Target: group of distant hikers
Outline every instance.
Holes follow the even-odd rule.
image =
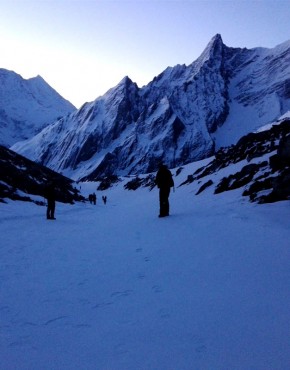
[[[91,205],[92,204],[96,205],[97,198],[95,193],[91,194],[90,193],[88,198]]]
[[[89,197],[88,197],[90,204],[92,204],[96,205],[97,201],[97,198],[95,193],[89,194]],[[107,202],[107,196],[104,196],[103,194],[102,199],[103,203],[106,204]]]
[[[165,217],[169,216],[169,212],[170,208],[169,203],[169,197],[171,188],[174,187],[174,183],[171,172],[165,164],[161,164],[155,178],[155,182],[159,190],[159,217]],[[47,200],[47,209],[46,216],[48,220],[55,220],[55,208],[56,200],[55,187],[52,182],[48,184],[45,193],[45,197]],[[96,205],[97,200],[96,193],[89,194],[89,203]],[[107,196],[102,196],[103,203],[106,204],[107,202]]]

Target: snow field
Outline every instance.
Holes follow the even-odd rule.
[[[98,200],[96,206],[88,204],[64,205],[57,202],[56,221],[46,221],[45,208],[19,202],[1,203],[0,228],[2,239],[0,253],[0,361],[2,370],[71,370],[75,369],[118,370],[250,370],[288,370],[290,361],[289,235],[289,202],[264,205],[250,204],[235,191],[213,196],[210,189],[198,196],[193,196],[200,185],[184,186],[171,193],[171,217],[158,219],[158,190],[124,191],[120,185],[104,193],[109,197],[106,206],[101,203],[102,192],[97,192]],[[87,195],[96,188],[94,183],[82,184],[83,195]]]

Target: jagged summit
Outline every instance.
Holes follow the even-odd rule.
[[[222,38],[220,34],[216,34],[210,41],[198,59],[192,64],[197,63],[200,65],[202,65],[206,62],[215,58],[220,59],[222,55],[223,50],[225,46],[223,42]]]
[[[216,50],[216,49],[221,47],[225,45],[223,43],[222,36],[220,34],[216,34],[210,41],[206,47],[204,52],[212,50]]]
[[[53,123],[44,131],[29,141],[15,145],[13,149],[24,155],[66,175],[76,179],[85,178],[92,180],[111,174],[123,175],[144,173],[156,170],[159,162],[164,161],[171,167],[179,166],[213,155],[220,147],[230,145],[238,141],[240,137],[278,118],[290,109],[290,86],[289,82],[290,68],[290,51],[286,43],[281,47],[271,49],[257,48],[253,49],[233,48],[224,45],[221,35],[217,34],[212,38],[199,58],[189,65],[179,65],[167,68],[147,85],[140,88],[127,76],[101,97]]]
[[[121,89],[128,86],[128,85],[133,84],[133,82],[128,76],[124,76],[126,77],[123,77],[117,85],[112,88],[110,88],[106,94],[109,92],[110,92],[117,89]]]
[[[111,93],[115,94],[116,91],[120,92],[121,91],[128,89],[131,87],[136,88],[138,88],[137,84],[131,80],[128,76],[125,76],[116,86],[108,90],[108,92],[104,95],[113,94]]]
[[[42,76],[38,75],[37,76],[29,78],[27,81],[40,81],[46,83],[44,79],[43,80]]]
[[[118,84],[117,86],[125,85],[126,87],[128,84],[132,84],[134,82],[127,76],[125,76]]]

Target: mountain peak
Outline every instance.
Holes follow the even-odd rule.
[[[210,40],[209,44],[212,43],[223,43],[222,36],[221,38],[221,34],[217,33],[219,34],[217,34]]]
[[[135,83],[127,76],[125,76],[118,84],[117,86],[127,86]]]
[[[47,82],[39,75],[36,76],[28,79],[28,81],[36,81],[47,84]]]
[[[5,146],[10,146],[17,142],[28,138],[34,135],[51,122],[61,116],[65,116],[75,110],[76,108],[62,97],[39,76],[29,79],[25,79],[20,75],[12,71],[0,69],[0,143]]]
[[[222,38],[220,34],[216,34],[210,41],[201,55],[198,59],[203,61],[203,62],[217,56],[218,55],[220,55],[224,46]]]

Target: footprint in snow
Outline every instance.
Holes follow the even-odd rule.
[[[96,305],[91,308],[93,309],[104,308],[109,306],[113,304],[113,302],[104,302],[102,303],[96,304]]]
[[[161,319],[166,319],[170,318],[170,315],[166,309],[160,309],[159,311],[159,315]]]
[[[64,319],[68,317],[69,316],[59,316],[61,317],[57,317],[49,320],[44,323],[45,326],[49,325],[56,322]]]
[[[156,285],[155,284],[152,288],[153,292],[155,293],[159,293],[163,292],[163,290],[160,286]]]
[[[125,291],[121,291],[113,292],[111,295],[111,297],[116,297],[116,298],[129,296],[133,291],[131,290],[123,290]]]

